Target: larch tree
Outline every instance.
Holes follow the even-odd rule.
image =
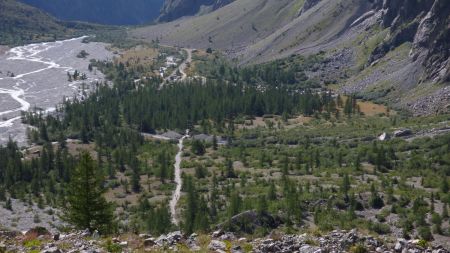
[[[71,180],[68,186],[67,205],[64,211],[64,217],[69,223],[73,224],[76,228],[83,229],[88,229],[92,231],[96,229],[103,233],[108,233],[112,231],[113,217],[113,211],[112,206],[103,196],[105,190],[102,185],[103,181],[100,171],[91,157],[87,152],[81,153],[79,162],[73,171],[71,176]]]

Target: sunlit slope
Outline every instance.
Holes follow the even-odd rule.
[[[130,32],[133,37],[146,40],[154,40],[159,39],[163,44],[182,45],[187,47],[206,48],[210,47],[224,50],[231,49],[236,49],[240,50],[265,38],[290,22],[297,17],[303,5],[303,0],[239,0],[208,14],[195,17],[186,18],[167,23],[139,28]]]

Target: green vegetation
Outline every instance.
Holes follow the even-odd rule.
[[[105,191],[102,186],[103,181],[99,175],[100,171],[95,166],[94,162],[88,153],[85,152],[80,155],[78,167],[76,166],[71,175],[71,180],[67,189],[67,206],[65,209],[65,219],[80,229],[88,229],[92,231],[96,229],[104,233],[112,232],[113,213],[112,206],[104,199],[103,194]]]
[[[303,232],[309,226],[319,232],[358,228],[379,235],[389,235],[399,226],[405,238],[414,237],[429,241],[438,235],[448,236],[448,218],[450,162],[450,134],[423,131],[438,128],[450,120],[448,115],[411,118],[384,108],[370,115],[365,112],[375,105],[357,100],[355,96],[342,97],[323,89],[303,75],[320,59],[321,55],[309,58],[295,57],[284,61],[245,68],[234,67],[219,58],[203,60],[222,64],[212,64],[199,72],[209,77],[206,82],[190,81],[161,86],[161,78],[146,78],[137,83],[133,80],[147,71],[124,63],[91,62],[111,80],[112,84],[97,84],[96,89],[88,98],[65,101],[52,116],[31,112],[24,113],[24,121],[36,127],[29,132],[33,142],[41,146],[39,158],[20,151],[12,141],[0,149],[0,184],[7,190],[3,202],[8,198],[29,199],[58,207],[78,205],[76,193],[82,183],[81,171],[93,173],[88,180],[99,197],[103,194],[116,204],[117,227],[123,231],[159,234],[179,229],[171,222],[168,205],[173,189],[173,164],[177,141],[155,140],[149,133],[189,129],[192,136],[201,134],[210,138],[186,140],[182,161],[183,193],[177,207],[181,223],[178,228],[186,232],[208,232],[218,225],[235,232],[262,235],[281,224],[281,229],[291,232]],[[82,227],[97,228],[99,224],[85,222],[90,215],[84,215],[82,220],[74,219],[74,223]],[[393,131],[404,128],[411,129],[412,135],[405,137],[394,137]],[[72,153],[76,146],[87,149],[94,159],[84,153],[80,156]],[[366,252],[361,246],[355,244],[350,252]],[[392,137],[381,141],[376,138],[383,132]],[[68,208],[77,219],[83,211]],[[96,210],[109,210],[102,197],[98,203],[105,207]],[[67,144],[66,138],[79,140]]]

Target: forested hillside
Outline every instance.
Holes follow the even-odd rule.
[[[133,25],[149,23],[158,17],[164,0],[116,0],[112,1],[104,0],[28,0],[20,0],[23,2],[41,9],[62,20],[84,21],[102,24],[115,25]]]
[[[74,30],[69,28],[44,12],[38,9],[21,3],[14,0],[2,0],[0,3],[0,44],[19,44],[28,41],[44,41],[69,36],[74,33]]]

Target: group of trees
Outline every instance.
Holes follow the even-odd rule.
[[[104,191],[102,172],[88,153],[83,153],[77,158],[69,154],[64,141],[55,146],[49,142],[45,142],[38,157],[25,159],[17,144],[10,140],[5,147],[0,146],[0,187],[3,197],[2,201],[6,201],[8,209],[12,209],[10,199],[6,199],[6,189],[10,198],[15,198],[30,202],[37,201],[41,207],[45,199],[47,205],[54,206],[65,206],[66,213],[65,218],[79,228],[92,230],[97,229],[103,232],[111,232],[113,228],[112,206],[106,202],[102,195]]]

